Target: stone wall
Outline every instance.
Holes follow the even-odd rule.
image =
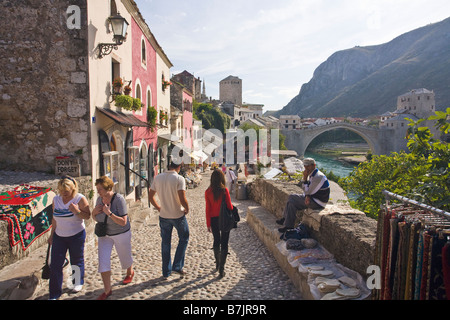
[[[47,0],[5,0],[0,3],[1,18],[0,23],[0,63],[1,67],[0,78],[0,138],[0,168],[17,169],[24,171],[54,172],[56,156],[79,155],[83,174],[90,174],[90,120],[89,107],[88,62],[86,0],[59,1]],[[81,29],[69,29],[67,25],[68,17],[67,10],[70,5],[77,5],[80,9]]]
[[[320,216],[320,221],[315,220],[318,216],[318,212],[310,212],[298,211],[297,218],[297,222],[303,222],[308,226],[311,236],[322,244],[329,252],[333,254],[337,261],[343,265],[359,273],[364,277],[367,276],[367,267],[373,264],[375,246],[377,222],[358,211],[350,208],[347,212]],[[294,184],[277,181],[261,179],[257,179],[247,186],[248,196],[269,211],[278,218],[282,217],[284,208],[290,194],[295,193],[302,193],[302,189]],[[337,204],[331,204],[330,207],[337,207],[336,211],[342,211],[342,207]]]

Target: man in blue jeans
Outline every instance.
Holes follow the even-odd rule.
[[[189,211],[189,206],[186,197],[186,184],[185,180],[179,173],[182,164],[171,162],[169,166],[169,170],[156,176],[150,188],[149,193],[150,202],[159,212],[160,225],[162,242],[161,246],[162,254],[162,268],[163,276],[166,280],[171,274],[172,270],[184,276],[185,272],[183,271],[185,254],[189,238],[189,230],[186,215]],[[171,241],[173,226],[177,230],[179,241],[174,258],[173,265],[171,262]],[[154,197],[158,194],[160,203],[159,205]]]

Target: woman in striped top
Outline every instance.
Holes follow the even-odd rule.
[[[73,291],[78,292],[81,290],[84,283],[84,249],[86,234],[84,220],[88,220],[91,215],[89,204],[85,196],[78,193],[78,184],[76,180],[71,177],[66,176],[61,179],[58,184],[59,195],[55,196],[53,203],[53,214],[51,234],[48,241],[52,245],[50,270],[51,270],[49,285],[49,299],[57,299],[62,295],[63,267],[67,251],[69,251],[70,261],[74,274],[73,278],[74,284]]]

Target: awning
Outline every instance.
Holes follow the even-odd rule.
[[[163,135],[158,135],[158,138],[164,139],[172,142],[178,142],[180,139],[180,137],[170,134],[161,134]]]
[[[134,127],[150,127],[147,123],[140,120],[136,117],[133,115],[129,114],[125,114],[121,112],[105,108],[98,108],[97,106],[97,110],[108,117],[121,125],[125,126]]]

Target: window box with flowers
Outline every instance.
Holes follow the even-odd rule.
[[[157,114],[157,110],[153,106],[149,106],[147,110],[147,123],[148,123],[150,127],[154,128],[156,125]]]
[[[121,94],[122,89],[123,85],[123,80],[119,77],[114,79],[112,84],[113,88],[113,93],[116,94]]]
[[[124,93],[126,95],[130,95],[131,91],[131,87],[128,85],[127,84],[124,88],[123,94]]]
[[[168,118],[168,116],[167,112],[165,112],[161,110],[160,111],[159,115],[160,119],[160,124],[167,124]]]
[[[173,84],[169,81],[164,80],[164,77],[162,80],[162,89],[164,92],[167,88],[168,87]]]

